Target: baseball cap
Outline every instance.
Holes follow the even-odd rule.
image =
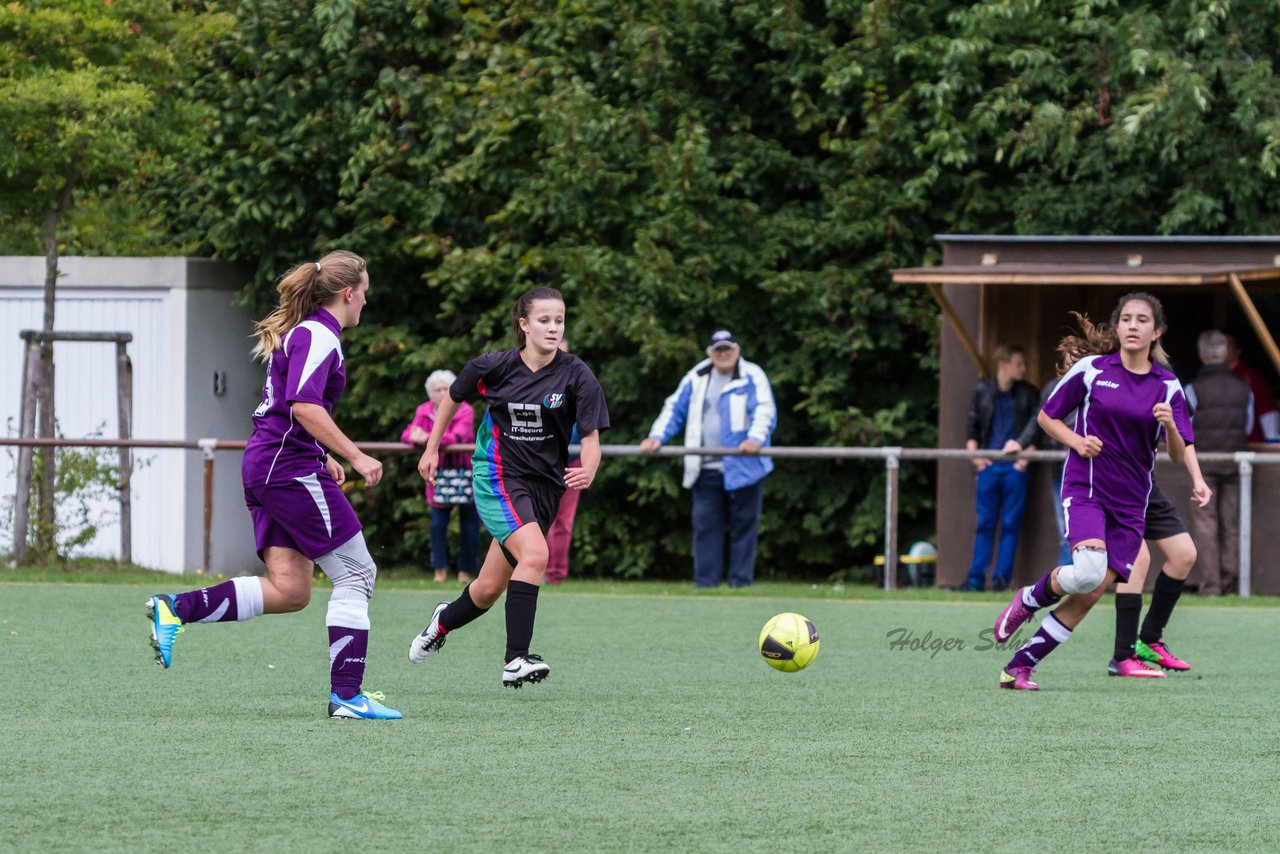
[[[712,334],[707,347],[707,352],[724,347],[738,347],[738,343],[732,332],[726,329],[721,329],[716,331]]]

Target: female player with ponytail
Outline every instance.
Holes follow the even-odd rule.
[[[556,518],[561,497],[566,489],[583,490],[591,486],[600,462],[599,432],[610,427],[604,394],[593,372],[575,355],[559,350],[565,327],[565,304],[558,290],[538,288],[521,295],[512,310],[512,325],[519,345],[515,349],[486,353],[466,364],[439,408],[434,428],[419,463],[419,473],[431,483],[436,475],[443,432],[458,404],[472,397],[484,398],[489,410],[478,428],[473,463],[473,491],[478,513],[494,539],[477,578],[451,603],[439,603],[424,630],[412,642],[407,655],[414,664],[424,661],[443,645],[447,635],[486,613],[505,591],[507,638],[501,684],[515,688],[544,679],[551,668],[530,650],[538,594],[548,560],[546,535]],[[568,448],[575,423],[581,438],[581,467],[568,467]]]
[[[1163,634],[1182,591],[1183,584],[1196,560],[1197,550],[1176,507],[1153,479],[1144,519],[1144,541],[1128,581],[1117,585],[1115,600],[1116,635],[1113,655],[1107,666],[1107,674],[1120,677],[1161,678],[1166,674],[1152,664],[1168,670],[1189,670],[1191,665],[1173,655],[1164,642]],[[1106,324],[1094,324],[1085,316],[1073,312],[1083,335],[1065,337],[1058,346],[1061,369],[1064,374],[1082,357],[1115,353],[1120,347],[1112,327]],[[1151,562],[1150,543],[1157,545],[1166,558],[1156,582],[1149,610],[1139,629],[1144,585]],[[1185,451],[1187,469],[1198,471],[1194,445],[1188,445]],[[1153,353],[1154,360],[1163,365],[1161,353]]]
[[[1039,687],[1030,677],[1036,665],[1067,639],[1113,580],[1128,580],[1142,545],[1158,440],[1165,435],[1171,457],[1185,461],[1193,479],[1193,499],[1204,503],[1210,494],[1193,455],[1185,453],[1194,440],[1181,383],[1160,362],[1164,360],[1159,340],[1166,330],[1162,304],[1151,294],[1135,293],[1121,297],[1110,319],[1120,347],[1117,353],[1082,356],[1065,374],[1037,418],[1042,429],[1069,449],[1063,477],[1062,494],[1068,541],[1072,549],[1072,564],[1054,568],[1033,585],[1020,589],[996,619],[995,639],[1002,644],[1040,608],[1062,603],[1043,620],[1038,631],[1013,657],[1000,675],[1000,686],[1017,690],[1035,690]],[[1075,410],[1075,429],[1060,420]]]
[[[174,639],[191,622],[243,621],[260,615],[301,611],[310,601],[314,563],[319,565],[334,585],[327,612],[330,659],[330,718],[379,719],[400,718],[402,714],[377,702],[382,696],[361,693],[369,631],[368,605],[377,571],[364,540],[361,525],[340,486],[346,475],[331,453],[345,457],[370,487],[382,479],[382,463],[362,453],[334,422],[332,412],[347,382],[340,341],[342,329],[359,324],[370,283],[364,260],[351,252],[334,250],[317,261],[298,264],[279,281],[279,306],[255,327],[259,339],[253,355],[268,362],[262,400],[253,414],[253,432],[245,448],[242,472],[246,502],[252,517],[258,554],[267,565],[266,577],[238,577],[209,588],[173,595],[159,594],[146,602],[156,663],[169,669]]]

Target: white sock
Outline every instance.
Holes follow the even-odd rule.
[[[235,588],[237,607],[237,621],[244,621],[262,615],[264,611],[264,602],[261,579],[256,576],[233,577],[232,582]]]

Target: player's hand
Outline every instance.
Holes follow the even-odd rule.
[[[640,443],[639,448],[642,454],[653,454],[660,448],[662,443],[656,439],[651,437],[647,437]]]
[[[1097,456],[1103,448],[1103,444],[1102,440],[1095,436],[1082,436],[1076,435],[1076,440],[1073,444],[1073,449],[1079,455],[1086,458],[1091,458]]]
[[[584,490],[589,488],[594,480],[595,472],[589,471],[584,466],[576,466],[565,469],[564,482],[567,488],[578,490]]]
[[[745,453],[754,455],[754,454],[758,453],[762,446],[761,443],[750,439],[746,439],[737,447]]]
[[[438,450],[434,450],[428,447],[421,456],[418,464],[417,469],[421,477],[428,483],[435,484],[435,475],[438,467],[439,457]]]
[[[365,454],[362,454],[351,460],[352,466],[370,488],[376,486],[383,476],[383,466],[381,462]]]
[[[1172,431],[1176,429],[1174,421],[1172,408],[1170,404],[1162,402],[1155,405],[1152,412],[1154,417],[1165,427],[1167,431]]]
[[[413,445],[424,445],[429,437],[429,434],[422,428],[416,425],[411,428],[410,435],[410,440]]]
[[[327,472],[332,478],[336,484],[341,485],[345,482],[345,468],[331,455],[326,455],[325,466]]]
[[[1199,479],[1193,485],[1191,497],[1198,507],[1206,507],[1210,501],[1213,495],[1212,491],[1203,479]]]

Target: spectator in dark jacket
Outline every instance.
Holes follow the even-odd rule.
[[[977,473],[976,494],[977,524],[972,560],[964,590],[983,590],[995,545],[997,525],[1001,531],[996,565],[992,573],[992,590],[1005,590],[1009,587],[1026,500],[1027,478],[1025,460],[1010,461],[975,458],[973,463]],[[981,379],[975,389],[968,415],[966,448],[970,450],[984,449],[1015,453],[1022,449],[1016,440],[1028,421],[1039,409],[1039,391],[1024,379],[1026,364],[1023,349],[1015,345],[1004,345],[996,349],[996,377]]]
[[[1227,365],[1228,338],[1218,330],[1207,330],[1198,337],[1198,349],[1203,366],[1196,378],[1184,391],[1192,412],[1197,451],[1235,452],[1245,450],[1254,419],[1254,397],[1247,382],[1234,375]],[[1204,463],[1201,469],[1214,497],[1206,507],[1192,506],[1189,520],[1192,536],[1199,554],[1202,569],[1200,591],[1207,596],[1238,592],[1239,550],[1239,474],[1235,463]]]
[[[1241,350],[1235,337],[1227,334],[1227,364],[1232,374],[1248,383],[1254,397],[1255,411],[1254,423],[1248,438],[1248,442],[1280,442],[1280,410],[1265,377],[1257,369],[1241,360]]]

